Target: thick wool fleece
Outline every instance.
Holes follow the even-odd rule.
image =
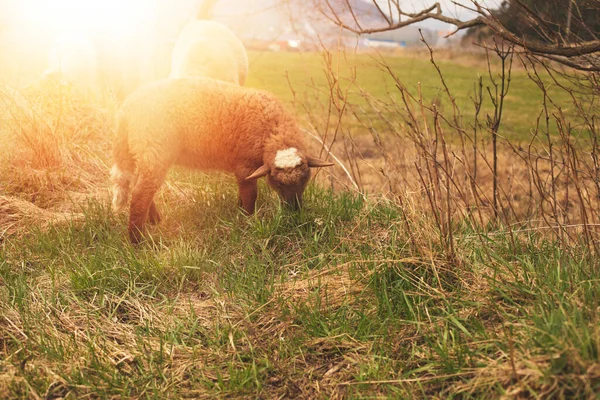
[[[243,88],[236,85],[205,78],[188,78],[184,79],[167,79],[151,83],[139,89],[127,99],[118,114],[118,128],[114,151],[115,165],[112,174],[116,188],[113,206],[118,209],[125,205],[134,172],[137,167],[138,179],[132,193],[130,224],[130,234],[134,241],[139,239],[137,231],[142,231],[147,214],[156,223],[159,219],[153,200],[154,194],[162,183],[170,166],[176,164],[191,168],[205,170],[220,170],[234,174],[238,180],[241,204],[247,212],[253,213],[256,196],[256,180],[249,181],[245,179],[264,164],[271,170],[267,177],[271,186],[287,201],[300,196],[310,176],[303,138],[293,117],[275,96],[265,91]],[[275,166],[277,152],[294,147],[303,163],[295,168],[282,169]]]
[[[196,169],[221,170],[245,177],[264,163],[273,168],[277,151],[294,147],[301,156],[304,151],[303,137],[299,132],[294,118],[274,95],[261,90],[247,89],[210,79],[196,78],[167,79],[154,82],[141,88],[128,98],[119,113],[119,142],[126,140],[128,151],[138,168],[159,169],[177,164]]]
[[[242,42],[227,26],[215,21],[198,20],[188,23],[181,31],[173,51],[170,78],[197,77],[207,77],[237,84],[243,87],[248,73],[248,60],[246,51]]]

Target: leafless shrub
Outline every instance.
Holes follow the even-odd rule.
[[[305,103],[311,131],[324,133],[320,138],[323,148],[339,157],[346,170],[330,179],[362,192],[382,191],[401,203],[412,202],[428,209],[436,225],[436,230],[449,258],[454,259],[457,225],[466,223],[475,227],[491,225],[509,230],[536,229],[550,233],[567,245],[584,242],[592,250],[597,250],[600,203],[597,114],[598,78],[596,74],[571,72],[568,76],[578,84],[572,85],[548,66],[531,58],[515,54],[513,44],[500,42],[492,49],[488,49],[488,83],[485,88],[481,79],[475,81],[471,98],[472,108],[458,108],[453,92],[446,83],[443,69],[437,63],[434,50],[429,48],[430,60],[438,72],[441,92],[437,99],[425,99],[419,87],[415,94],[397,77],[383,57],[379,59],[381,69],[393,79],[397,91],[387,98],[375,97],[356,83],[352,71],[345,80],[326,49],[325,60],[328,88],[321,91],[315,90],[315,99]],[[501,134],[504,100],[510,90],[512,67],[514,57],[543,94],[543,106],[533,124],[528,145],[517,144]],[[550,95],[549,85],[558,86],[569,94],[574,107],[568,114]],[[348,94],[360,95],[361,103]],[[322,104],[316,109],[309,104]]]

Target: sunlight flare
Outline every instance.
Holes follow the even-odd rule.
[[[76,32],[87,35],[105,35],[109,37],[127,37],[134,36],[142,31],[144,26],[151,22],[155,16],[155,1],[135,0],[56,0],[52,1],[42,0],[21,0],[14,8],[18,20],[24,21],[32,29],[57,34],[67,31]]]

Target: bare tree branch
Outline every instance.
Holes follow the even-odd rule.
[[[439,1],[420,11],[412,13],[403,11],[398,0],[388,0],[389,16],[384,12],[380,4],[373,0],[376,9],[387,24],[374,27],[365,27],[357,14],[348,0],[343,1],[352,17],[354,24],[344,21],[342,12],[331,4],[332,0],[325,0],[327,9],[317,6],[318,10],[330,21],[344,29],[359,34],[369,34],[394,30],[427,20],[435,20],[454,25],[456,29],[450,36],[461,30],[478,26],[488,26],[496,36],[531,53],[583,71],[600,71],[600,57],[595,54],[600,52],[600,40],[596,34],[592,35],[593,40],[570,40],[559,33],[553,32],[554,36],[557,40],[551,41],[551,29],[543,17],[530,8],[523,1],[515,0],[524,10],[526,20],[542,37],[546,37],[549,43],[526,39],[512,32],[501,23],[490,9],[482,7],[476,0],[472,0],[473,8],[460,4],[455,4],[478,14],[475,18],[464,20],[444,15]],[[392,8],[398,13],[398,21],[393,21]],[[317,5],[323,1],[316,0]]]
[[[386,21],[389,24],[387,25],[392,25],[393,23],[393,17],[391,11],[391,5],[389,2],[389,16],[384,12],[383,11],[380,6],[377,2],[376,0],[373,0],[373,3],[375,7],[376,7],[380,14]]]
[[[345,0],[345,2],[349,10],[356,25],[359,29],[362,29],[360,24],[355,14],[351,5],[350,4],[349,0]],[[330,0],[326,0],[328,1]]]
[[[374,28],[361,28],[360,26],[354,27],[343,22],[338,14],[333,8],[329,2],[331,0],[326,0],[332,14],[331,15],[321,9],[320,11],[325,17],[339,26],[349,31],[359,34],[367,34],[395,30],[412,24],[430,19],[438,20],[444,22],[454,25],[460,29],[464,29],[474,26],[485,25],[484,19],[479,17],[466,21],[461,21],[457,19],[442,15],[438,3],[428,9],[415,13],[407,13],[401,12],[401,15],[409,17],[410,19],[389,24],[390,25]],[[439,10],[435,13],[432,13],[436,8]]]

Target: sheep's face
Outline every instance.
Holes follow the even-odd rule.
[[[266,175],[269,186],[273,188],[287,205],[294,209],[299,209],[302,204],[302,195],[311,175],[310,168],[330,166],[333,164],[320,160],[304,156],[294,147],[277,151],[276,155],[273,161],[262,166],[245,179],[252,180]]]
[[[295,210],[300,208],[302,204],[302,194],[310,178],[311,174],[310,170],[306,162],[304,162],[295,167],[284,168],[276,167],[272,167],[267,177],[267,182],[271,188],[275,190],[286,204]]]

